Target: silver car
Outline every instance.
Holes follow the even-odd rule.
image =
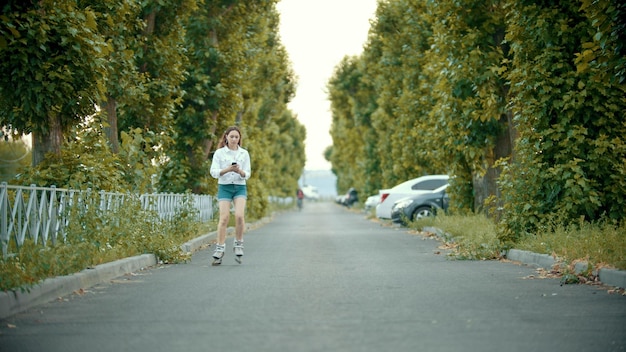
[[[449,175],[430,175],[420,177],[404,182],[389,189],[384,189],[379,191],[380,198],[380,202],[376,207],[376,217],[384,219],[390,219],[393,205],[399,199],[423,193],[428,193],[449,183]]]

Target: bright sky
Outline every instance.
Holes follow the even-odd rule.
[[[332,119],[330,111],[330,103],[327,98],[326,85],[335,68],[345,55],[359,55],[366,41],[371,19],[374,18],[377,0],[318,0],[314,1],[296,0],[281,0],[276,7],[281,15],[280,33],[282,42],[289,54],[293,69],[298,79],[298,85],[296,96],[288,106],[298,116],[298,120],[304,125],[307,131],[306,148],[306,170],[330,170],[330,164],[324,159],[323,151],[333,143],[329,133]]]

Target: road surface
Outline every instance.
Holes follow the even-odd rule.
[[[209,266],[211,253],[209,249],[197,252],[188,264],[158,266],[99,285],[0,321],[0,351],[186,351],[495,351],[626,351],[626,297],[608,294],[606,290],[584,285],[559,285],[558,279],[529,279],[536,273],[533,268],[513,263],[493,261],[456,261],[447,259],[436,240],[410,234],[403,228],[383,226],[336,204],[308,202],[301,212],[286,212],[276,216],[272,222],[246,234],[244,264],[236,264],[232,254],[232,237],[227,240],[228,247],[222,266]]]

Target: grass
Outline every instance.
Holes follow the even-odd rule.
[[[421,229],[425,227],[434,227],[442,230],[448,234],[452,235],[453,240],[451,257],[456,259],[473,260],[487,260],[501,258],[502,246],[497,237],[497,232],[496,225],[484,216],[480,215],[472,216],[448,215],[438,215],[438,216],[419,220],[410,224],[410,228]]]
[[[91,198],[84,200],[88,206],[68,209],[68,216],[72,220],[65,229],[66,235],[55,242],[49,241],[44,245],[41,240],[36,243],[28,237],[19,248],[14,240],[8,243],[7,250],[10,255],[0,258],[0,291],[17,290],[28,291],[33,285],[46,278],[71,274],[93,266],[145,253],[155,254],[159,261],[166,263],[180,263],[190,261],[190,254],[180,250],[181,244],[214,227],[212,223],[200,224],[195,216],[196,212],[190,202],[178,209],[176,215],[169,219],[161,219],[155,212],[143,210],[138,198],[128,199],[123,207],[109,209],[103,212],[96,206],[92,206],[98,199]]]
[[[527,250],[539,253],[552,254],[564,259],[568,262],[581,261],[586,261],[596,268],[605,267],[611,267],[626,271],[626,222],[619,225],[607,222],[594,223],[582,222],[568,226],[555,226],[549,231],[524,238],[516,247],[520,249]]]
[[[607,267],[626,270],[626,222],[620,225],[607,222],[595,223],[582,222],[566,226],[555,225],[541,233],[527,236],[513,246],[517,249],[556,256],[567,263],[585,261],[595,268]],[[425,227],[435,227],[451,235],[453,239],[453,253],[450,255],[457,259],[483,260],[500,258],[505,245],[498,240],[496,224],[483,215],[460,216],[456,215],[438,215],[437,217],[418,220],[410,224],[410,228],[421,230]]]

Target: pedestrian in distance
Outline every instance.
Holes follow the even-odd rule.
[[[226,232],[230,218],[231,202],[234,206],[235,226],[235,236],[233,246],[236,261],[241,264],[243,255],[243,238],[245,223],[244,215],[247,197],[247,187],[246,182],[251,176],[251,165],[248,151],[241,147],[242,143],[242,136],[241,131],[236,125],[227,128],[221,138],[211,163],[210,172],[211,176],[218,179],[218,192],[217,196],[219,204],[219,218],[217,236],[217,241],[213,255],[213,265],[221,265],[225,250]]]
[[[301,188],[298,188],[296,193],[297,197],[297,205],[299,210],[302,210],[303,204],[304,194]]]

